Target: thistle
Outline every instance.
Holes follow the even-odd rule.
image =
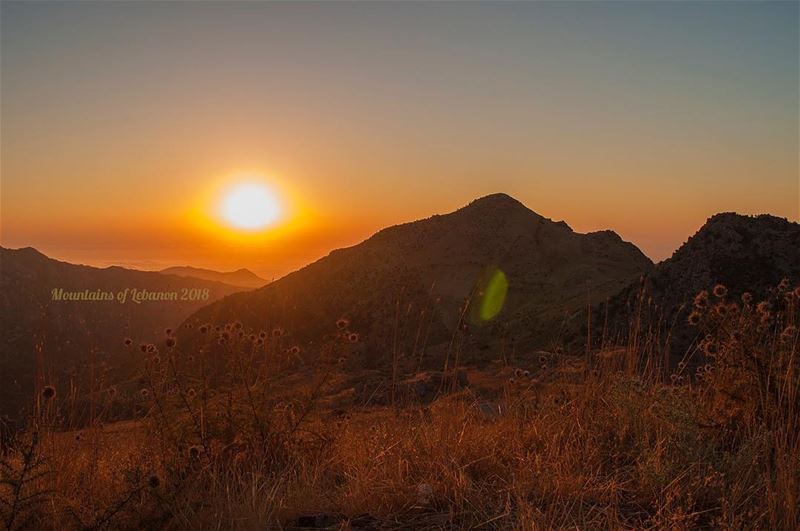
[[[703,290],[696,295],[694,301],[694,306],[699,309],[705,309],[708,305],[709,299],[709,295],[707,291]]]
[[[718,351],[718,349],[717,344],[713,341],[706,341],[705,343],[704,341],[703,349],[707,355],[712,357],[716,355]]]
[[[782,331],[781,336],[781,341],[788,343],[794,338],[797,329],[794,325],[789,325]]]
[[[727,287],[722,284],[717,284],[713,289],[713,293],[715,297],[719,298],[723,298],[727,296],[728,291]]]

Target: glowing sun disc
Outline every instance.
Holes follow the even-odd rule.
[[[256,230],[264,228],[276,222],[280,216],[281,212],[280,205],[276,197],[269,188],[264,185],[255,183],[237,184],[229,190],[222,200],[220,211],[222,217],[227,223],[236,228],[248,230]]]

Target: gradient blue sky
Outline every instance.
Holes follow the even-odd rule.
[[[2,2],[2,245],[32,245],[59,258],[101,265],[115,262],[149,268],[183,263],[216,268],[249,267],[267,276],[279,275],[339,247],[360,241],[381,227],[458,208],[478,196],[503,190],[546,217],[565,220],[578,232],[612,228],[656,260],[665,258],[715,212],[771,213],[797,220],[800,197],[798,186],[798,2],[662,2],[302,3]],[[258,240],[228,240],[196,219],[215,185],[244,170],[257,173],[283,191],[287,205],[303,221]]]

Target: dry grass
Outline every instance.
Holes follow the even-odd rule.
[[[662,378],[632,370],[630,347],[593,353],[595,370],[570,357],[508,383],[509,368],[476,373],[476,380],[499,383],[491,399],[467,388],[449,393],[427,406],[330,408],[328,399],[350,345],[335,341],[299,364],[291,360],[278,332],[255,349],[229,325],[223,377],[176,349],[147,353],[137,420],[103,426],[99,418],[80,431],[58,429],[58,397],[44,400],[38,419],[19,440],[19,451],[35,432],[41,436],[35,450],[47,472],[21,486],[19,497],[42,494],[15,504],[12,488],[23,463],[17,450],[7,459],[3,511],[4,521],[44,529],[100,528],[247,529],[310,527],[352,528],[609,529],[796,529],[800,524],[800,450],[797,355],[797,296],[785,286],[777,291],[770,307],[727,301],[721,290],[700,298],[693,321],[702,332],[697,347],[708,355],[701,364],[694,350],[671,377]],[[385,377],[394,383],[397,360]],[[293,376],[290,394],[280,384]]]

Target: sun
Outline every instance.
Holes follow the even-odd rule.
[[[256,231],[270,226],[276,223],[280,218],[282,211],[280,203],[276,195],[267,185],[260,183],[239,183],[230,187],[224,195],[220,204],[220,214],[223,220],[233,228],[249,231]]]

